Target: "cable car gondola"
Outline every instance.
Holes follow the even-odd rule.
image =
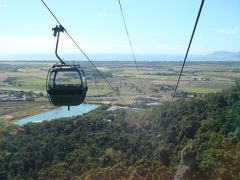
[[[56,46],[55,53],[58,59],[60,60],[61,64],[55,64],[49,69],[47,77],[46,88],[49,98],[50,101],[53,105],[58,106],[68,106],[68,110],[70,106],[76,106],[82,104],[86,96],[87,90],[88,89],[85,74],[82,68],[77,64],[68,65],[58,56],[57,52],[60,32],[64,32],[64,28],[60,25],[53,28],[54,34],[55,37],[57,34],[57,41]]]

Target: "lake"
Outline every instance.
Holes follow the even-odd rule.
[[[66,117],[70,117],[84,114],[85,113],[89,112],[97,108],[100,105],[90,104],[82,104],[78,106],[71,106],[69,112],[67,107],[60,107],[53,110],[35,115],[20,119],[16,120],[14,123],[21,126],[31,122],[40,122],[45,121],[43,120],[49,121],[60,118]]]

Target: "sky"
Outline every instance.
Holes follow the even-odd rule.
[[[201,1],[202,0],[121,0],[122,5],[126,21],[135,54],[184,54],[186,51]],[[53,12],[62,24],[85,52],[86,54],[97,53],[109,54],[107,53],[127,54],[131,52],[117,0],[45,0],[45,2]],[[8,56],[43,54],[53,54],[56,40],[51,29],[58,24],[47,10],[40,0],[0,0],[0,60]],[[195,55],[202,55],[218,51],[225,51],[240,52],[240,0],[205,0],[205,2],[192,45],[189,53]],[[60,38],[59,52],[64,53],[79,53],[79,51],[64,32]]]

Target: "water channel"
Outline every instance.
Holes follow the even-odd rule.
[[[50,111],[31,116],[16,120],[14,123],[21,126],[31,122],[36,122],[49,121],[60,118],[66,117],[70,117],[84,114],[85,113],[89,112],[99,107],[99,105],[91,104],[82,104],[78,106],[72,106],[69,112],[67,107],[60,107]]]

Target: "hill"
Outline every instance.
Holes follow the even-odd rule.
[[[103,106],[88,114],[81,117],[67,118],[54,121],[26,125],[22,127],[10,126],[5,127],[2,125],[0,131],[0,179],[122,179],[162,179],[166,180],[171,179],[238,179],[240,175],[240,90],[240,86],[215,94],[208,94],[201,98],[184,100],[178,100],[172,104],[167,103],[158,107],[138,112],[131,112],[126,110],[108,111],[108,106]]]
[[[222,51],[218,51],[208,54],[208,56],[217,57],[240,57],[240,52],[236,52]]]

